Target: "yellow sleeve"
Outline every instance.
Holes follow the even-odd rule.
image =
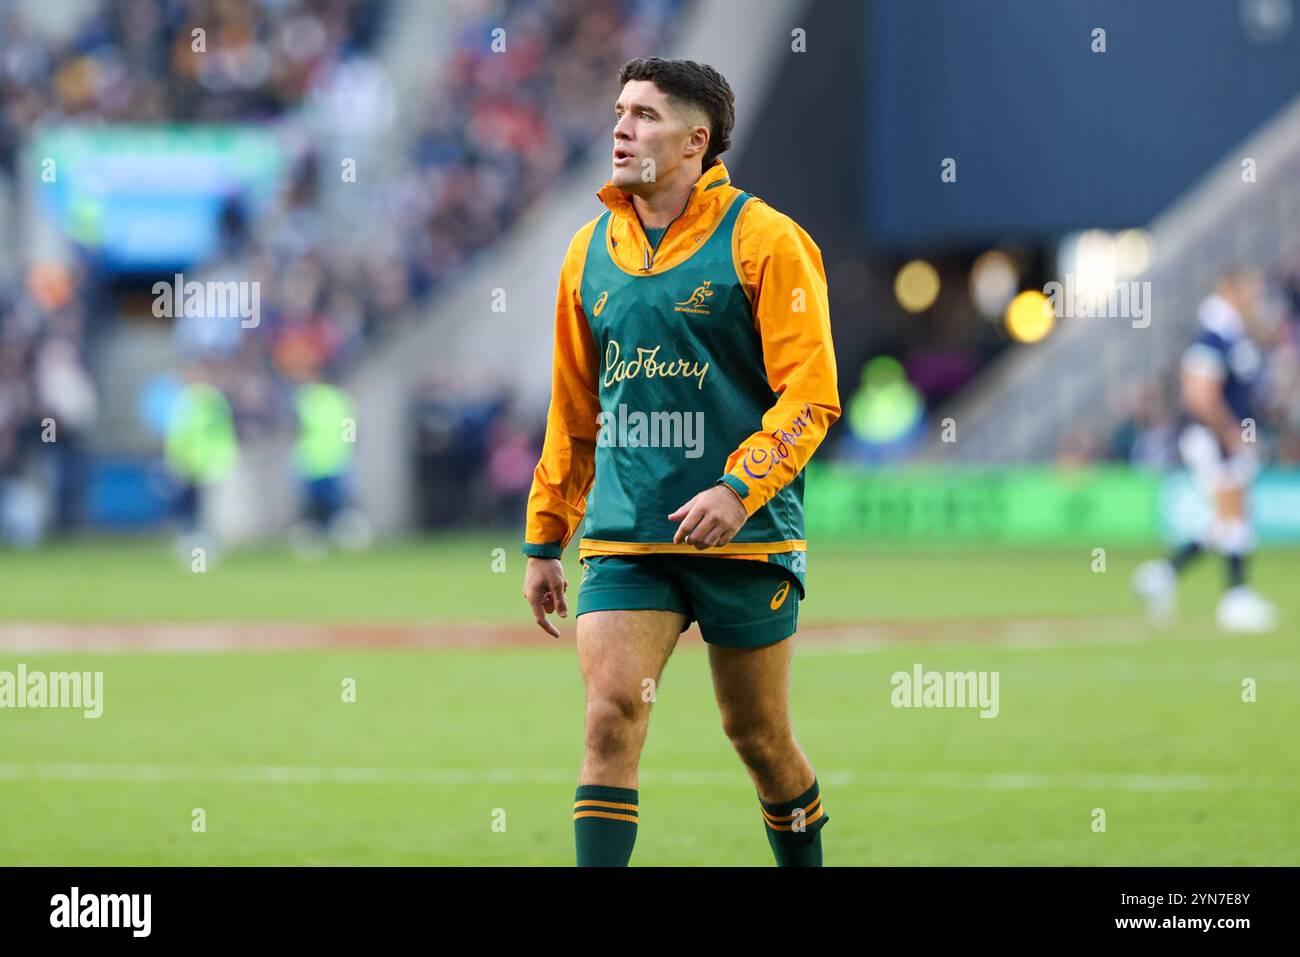
[[[755,198],[743,210],[737,224],[736,261],[752,301],[755,322],[761,338],[766,375],[778,400],[764,415],[761,430],[754,432],[729,457],[721,480],[739,495],[750,516],[797,476],[841,413],[830,321],[827,284],[821,252],[809,235],[791,219]]]
[[[580,285],[587,249],[597,221],[593,220],[576,233],[566,253],[559,281],[555,315],[553,383],[542,455],[536,468],[527,505],[524,553],[531,556],[558,558],[580,524],[586,508],[586,498],[594,478],[599,409],[598,380],[600,359],[581,301]]]

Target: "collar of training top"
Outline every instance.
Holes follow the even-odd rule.
[[[720,157],[716,157],[711,167],[701,175],[694,186],[684,214],[688,218],[700,210],[722,199],[727,190],[719,188],[713,188],[729,182],[729,174]],[[614,214],[622,216],[635,216],[630,195],[608,182],[595,194]]]

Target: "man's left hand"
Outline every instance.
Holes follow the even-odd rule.
[[[697,494],[668,516],[669,521],[682,521],[673,538],[674,544],[686,542],[701,550],[728,544],[748,519],[748,514],[738,495],[726,484],[718,484]]]

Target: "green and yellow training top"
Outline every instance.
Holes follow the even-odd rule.
[[[840,414],[825,272],[819,247],[792,219],[730,184],[726,167],[718,158],[696,183],[683,213],[651,244],[627,194],[608,183],[597,194],[608,209],[577,232],[568,247],[559,283],[555,320],[553,385],[544,446],[528,502],[524,554],[558,558],[586,517],[579,555],[669,553],[778,561],[803,578],[806,545],[803,520],[803,467]],[[750,518],[729,545],[702,550],[672,541],[677,525],[666,517],[699,492],[721,481],[740,497]]]

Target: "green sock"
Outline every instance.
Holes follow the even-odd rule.
[[[578,866],[627,866],[635,843],[638,814],[638,791],[633,789],[587,784],[577,787],[574,808],[574,823]]]
[[[790,801],[771,803],[759,799],[765,822],[765,830],[778,866],[785,867],[793,866],[816,867],[822,866],[822,851],[820,831],[830,819],[821,801],[818,782],[815,777],[811,787],[801,795]]]

